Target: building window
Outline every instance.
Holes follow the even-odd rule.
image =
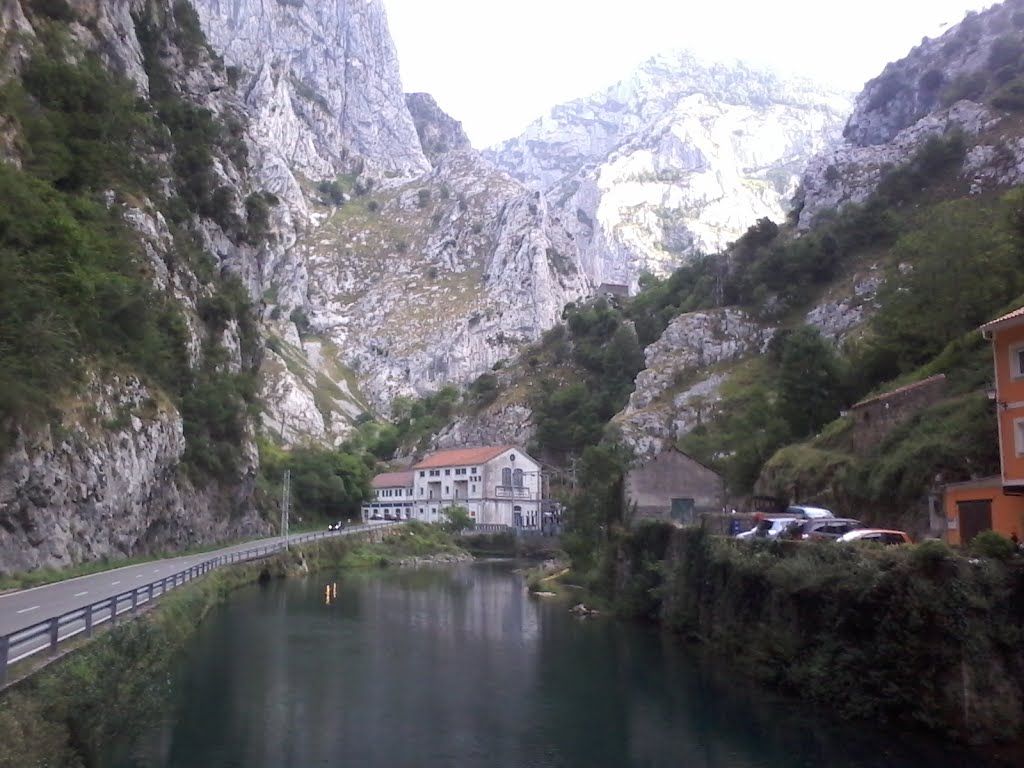
[[[471,470],[472,473],[475,474],[477,473],[477,469],[476,467],[472,467]]]
[[[425,471],[420,470],[419,475],[420,477],[424,477],[425,475]]]
[[[1024,344],[1019,344],[1014,346],[1010,347],[1010,373],[1012,378],[1017,379],[1024,378]]]
[[[512,485],[517,488],[523,488],[523,477],[524,475],[523,470],[516,468],[513,473],[513,478]]]
[[[476,485],[474,483],[471,487],[471,491],[474,493],[476,493],[477,489]]]
[[[1018,457],[1024,456],[1024,418],[1019,418],[1014,420],[1014,430],[1015,452]]]
[[[449,486],[445,486],[445,493],[446,495],[450,493],[450,488]]]
[[[451,470],[449,469],[445,469],[444,472],[445,476],[450,476],[451,474]]]
[[[507,487],[512,485],[512,468],[502,468],[502,485]]]

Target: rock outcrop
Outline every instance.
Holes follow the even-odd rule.
[[[258,145],[274,149],[292,171],[311,179],[332,178],[362,165],[379,173],[392,172],[405,176],[421,173],[429,167],[420,147],[400,82],[397,59],[381,0],[325,0],[321,2],[258,2],[254,0],[194,0],[210,44],[236,72],[252,118],[253,138]]]
[[[186,446],[181,413],[133,376],[91,376],[77,408],[64,411],[60,423],[32,433],[20,433],[15,444],[0,463],[0,572],[22,571],[42,567],[62,567],[106,557],[115,559],[156,551],[167,551],[269,531],[269,525],[256,514],[252,501],[258,457],[251,439],[245,446],[244,466],[237,482],[197,488],[179,470]]]
[[[269,227],[278,226],[281,237],[256,237],[247,228],[246,202],[263,192],[253,168],[261,154],[246,144],[244,111],[223,68],[196,36],[189,7],[161,1],[113,0],[103,3],[35,4],[16,0],[4,4],[0,17],[0,80],[16,80],[32,56],[60,57],[59,41],[68,41],[67,59],[77,61],[92,55],[113,75],[110,88],[133,88],[139,99],[147,99],[159,88],[160,98],[217,126],[201,139],[208,166],[201,169],[208,194],[218,190],[218,205],[204,208],[188,201],[182,192],[188,181],[173,160],[180,149],[172,141],[139,139],[139,150],[159,180],[150,185],[102,192],[102,200],[127,239],[134,238],[140,249],[139,273],[149,277],[159,298],[177,302],[181,350],[161,350],[178,376],[187,381],[209,364],[224,380],[253,370],[259,356],[258,339],[241,326],[215,277],[233,273],[257,296],[268,268],[279,262],[286,249],[289,214],[261,197]],[[232,461],[224,461],[217,476],[191,480],[188,450],[194,448],[182,402],[111,360],[93,368],[83,384],[69,378],[66,391],[50,405],[47,425],[26,418],[3,426],[13,437],[0,456],[0,571],[64,566],[105,556],[118,557],[209,542],[266,531],[253,500],[258,462],[254,426],[243,413],[232,425]],[[24,144],[10,141],[7,162],[19,166]],[[42,33],[54,42],[41,54],[35,44]],[[167,223],[172,205],[176,219],[174,229]],[[10,124],[10,134],[16,138],[22,126]],[[192,430],[203,420],[192,413]]]
[[[414,122],[422,149],[432,165],[436,166],[447,153],[454,151],[472,150],[472,146],[460,122],[456,120],[440,109],[433,97],[425,93],[406,94],[406,103]]]
[[[671,322],[660,338],[645,349],[646,368],[638,374],[634,391],[627,406],[613,421],[621,429],[624,442],[639,455],[655,454],[670,446],[699,423],[718,397],[719,388],[726,378],[726,369],[748,356],[763,352],[775,332],[774,328],[764,326],[737,309],[725,308],[680,315]]]
[[[940,37],[925,40],[901,60],[891,63],[861,91],[843,134],[845,141],[813,158],[806,169],[797,198],[800,228],[807,229],[822,213],[866,200],[877,188],[886,172],[909,163],[929,139],[960,136],[968,150],[957,172],[967,192],[974,194],[990,189],[1015,185],[1024,181],[1024,142],[1019,134],[1017,115],[1024,105],[1020,95],[1024,74],[1024,1],[1010,0],[981,13],[971,14]]]
[[[603,92],[555,108],[520,135],[487,152],[488,157],[517,177],[545,191],[554,209],[560,209],[579,246],[583,265],[594,283],[623,284],[635,290],[639,277],[646,272],[664,276],[696,253],[718,252],[760,217],[783,221],[806,160],[837,141],[850,104],[848,96],[803,80],[789,79],[736,62],[730,64],[705,62],[686,52],[651,58],[628,78]]]

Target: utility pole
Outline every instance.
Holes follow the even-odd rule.
[[[284,540],[284,546],[287,551],[288,547],[288,539],[290,496],[290,470],[285,470],[283,478],[281,510],[281,534]]]

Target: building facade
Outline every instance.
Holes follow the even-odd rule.
[[[373,478],[375,501],[363,507],[364,519],[374,519],[374,514],[379,514],[382,520],[389,510],[393,519],[413,519],[433,523],[446,521],[446,510],[453,507],[465,507],[476,524],[532,529],[540,529],[543,481],[540,465],[516,446],[494,446],[439,451],[431,454],[412,467],[411,472],[391,473]]]
[[[413,471],[379,474],[372,479],[373,500],[362,505],[363,521],[376,520],[407,520],[412,518],[413,496]]]
[[[627,510],[632,510],[633,519],[667,519],[684,525],[699,523],[703,514],[721,512],[724,504],[724,484],[722,478],[715,472],[689,456],[673,448],[639,462],[627,472],[624,480],[623,495]]]
[[[994,401],[997,421],[1001,471],[999,476],[950,485],[945,488],[944,501],[948,541],[953,544],[965,544],[983,530],[993,530],[1008,536],[1014,533],[1024,537],[1024,306],[983,326],[980,330],[992,345],[994,368],[994,386],[988,396]]]

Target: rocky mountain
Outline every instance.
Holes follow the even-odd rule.
[[[196,0],[195,5],[210,45],[232,66],[244,92],[256,143],[274,149],[292,172],[310,179],[324,179],[359,168],[410,176],[428,169],[401,86],[397,59],[381,1],[329,0],[325,2],[257,2],[253,0]]]
[[[972,13],[937,39],[925,39],[904,58],[887,66],[858,96],[841,143],[813,158],[805,171],[798,200],[800,228],[807,229],[821,213],[864,201],[876,188],[887,170],[907,164],[930,139],[962,135],[968,150],[962,159],[960,175],[964,191],[974,193],[1020,183],[1024,175],[1024,148],[1019,129],[1019,115],[1024,103],[1024,2],[1009,0],[980,13]]]
[[[518,178],[543,191],[573,229],[584,267],[595,283],[621,283],[634,290],[645,271],[663,277],[694,254],[718,252],[744,232],[753,221],[765,217],[783,222],[807,159],[839,141],[842,122],[850,110],[850,96],[808,81],[785,77],[741,63],[707,62],[684,51],[653,57],[625,79],[601,93],[556,107],[520,135],[488,151],[486,156]]]
[[[286,201],[297,225],[284,258],[268,280],[251,288],[260,297],[272,342],[263,368],[265,420],[270,432],[287,442],[331,442],[345,435],[359,415],[373,410],[386,413],[394,396],[420,396],[449,383],[467,383],[555,323],[564,305],[590,292],[569,232],[544,200],[473,152],[459,123],[444,113],[428,94],[403,94],[382,3],[343,0],[322,4],[197,1],[206,35],[236,78],[250,115],[253,141],[275,162],[262,178],[267,188]]]
[[[245,111],[221,62],[208,51],[190,6],[155,0],[113,0],[106,3],[13,1],[0,8],[0,72],[5,104],[0,137],[4,210],[0,233],[0,259],[5,275],[0,300],[0,572],[187,546],[269,530],[253,505],[258,459],[250,411],[261,346],[241,281],[259,285],[264,270],[283,255],[288,237],[270,237],[269,228],[286,233],[291,214],[264,192],[254,171],[264,159],[245,134]]]

